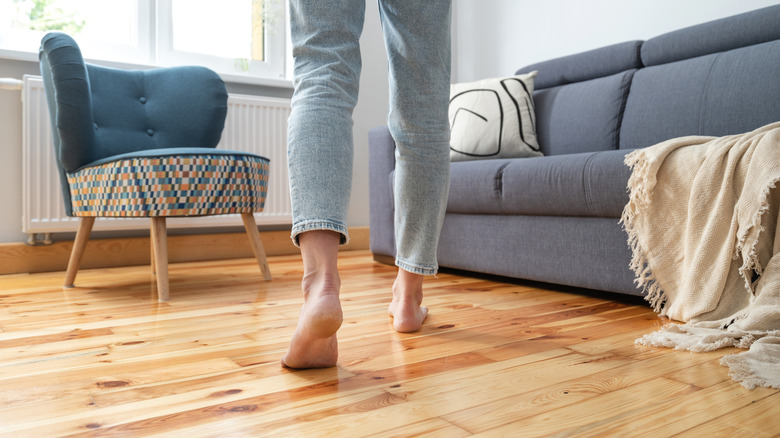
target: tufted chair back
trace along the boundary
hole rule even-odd
[[[118,155],[149,150],[180,148],[215,148],[220,139],[227,111],[227,93],[224,83],[217,74],[206,68],[193,66],[146,70],[122,70],[86,64],[74,39],[67,34],[55,32],[43,37],[39,54],[41,70],[49,106],[55,151],[63,182],[64,197],[69,215],[71,209],[65,172],[73,172],[87,165]]]
[[[227,94],[224,84],[217,74],[208,69],[200,67],[181,67],[140,71],[129,71],[86,65],[90,89],[95,146],[94,155],[89,157],[90,162],[110,156],[152,149],[206,147],[213,148],[217,146],[223,129],[227,110]]]

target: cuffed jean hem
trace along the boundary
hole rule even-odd
[[[438,266],[422,266],[417,264],[413,264],[403,260],[396,258],[395,263],[396,266],[407,271],[415,274],[426,275],[436,275],[438,270]]]
[[[341,223],[325,220],[318,220],[316,221],[308,221],[299,223],[293,226],[291,233],[291,239],[296,247],[300,247],[299,242],[299,234],[310,231],[333,231],[340,234],[340,245],[346,245],[349,241],[349,236],[347,228]]]

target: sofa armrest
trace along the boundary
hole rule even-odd
[[[387,127],[383,126],[372,129],[369,133],[369,183],[370,205],[370,248],[375,257],[381,261],[386,262],[395,257],[394,230],[393,177],[395,165],[395,143]]]

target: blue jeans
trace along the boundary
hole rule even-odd
[[[436,252],[449,189],[449,131],[448,112],[450,77],[450,34],[451,0],[379,0],[380,14],[389,63],[390,103],[388,126],[396,144],[396,164],[394,181],[396,264],[409,272],[426,275],[436,274],[438,267]],[[297,244],[299,233],[315,230],[330,230],[341,234],[342,245],[349,240],[346,219],[351,188],[353,153],[352,113],[357,101],[361,63],[359,41],[365,14],[365,0],[290,0],[290,7],[295,86],[288,132],[288,159],[293,218],[292,239]]]

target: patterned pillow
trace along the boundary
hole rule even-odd
[[[450,157],[452,161],[498,158],[514,158],[542,156],[537,140],[533,99],[534,78],[538,72],[534,71],[526,74],[502,78],[487,79],[475,82],[455,84],[451,85],[451,96],[449,108],[449,116],[451,131],[451,146]]]

